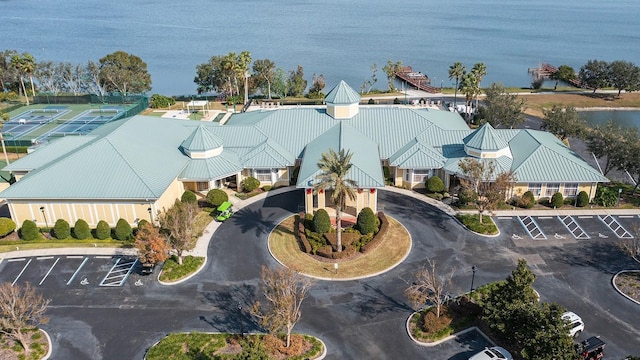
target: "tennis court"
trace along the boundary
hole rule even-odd
[[[47,133],[42,135],[39,139],[45,138],[51,135],[85,134],[86,134],[94,130],[100,126],[110,121],[119,115],[124,109],[122,106],[105,106],[98,109],[93,109],[87,110],[68,120],[60,120],[56,121],[59,125]]]
[[[66,110],[66,106],[53,106],[40,109],[32,109],[19,114],[11,118],[8,122],[4,123],[3,129],[3,133],[14,138],[21,137],[26,134],[45,124],[52,122],[71,111]]]

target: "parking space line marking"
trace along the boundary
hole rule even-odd
[[[35,259],[40,260],[45,260],[52,259],[55,257],[51,256],[46,256],[42,257],[38,257]]]
[[[12,258],[14,259],[9,259],[6,261],[11,262],[24,261],[27,259],[25,258]]]
[[[42,285],[42,284],[51,272],[60,259],[61,258],[57,258],[56,260],[49,270],[45,275],[38,285]]]
[[[74,279],[79,272],[80,270],[85,264],[89,259],[88,257],[84,259],[84,260],[74,273],[67,283],[67,285],[71,285],[70,284]]]
[[[533,240],[540,238],[540,237],[546,240],[547,238],[535,221],[532,216],[518,216],[518,219],[529,235]]]
[[[632,218],[635,216],[631,215],[620,215],[617,217],[622,218]]]
[[[586,219],[588,218],[590,219],[594,217],[592,216],[578,216],[579,219],[584,219],[582,218]]]
[[[69,255],[71,256],[66,256],[67,259],[80,259],[85,257],[81,255]]]
[[[120,263],[121,258],[119,258],[114,265],[103,279],[99,285],[102,286],[110,286],[115,287],[122,286],[133,269],[139,260],[137,258],[133,261],[128,260],[128,261]],[[118,267],[118,269],[114,268]]]
[[[552,217],[550,216],[538,216],[538,219],[552,219]]]
[[[93,258],[100,259],[110,259],[113,257],[111,256],[96,256]]]
[[[565,217],[559,216],[557,217],[576,239],[589,239],[590,237],[570,215],[564,216]]]
[[[25,265],[22,270],[15,279],[12,283],[11,286],[13,286],[18,280],[24,272],[33,259],[29,259],[29,260]]]
[[[504,220],[512,219],[512,217],[508,216],[500,216],[496,218],[499,219],[506,219]]]
[[[621,226],[613,216],[609,215],[604,216],[598,215],[598,217],[608,228],[619,238],[634,238],[622,225]],[[618,232],[621,231],[621,233]]]

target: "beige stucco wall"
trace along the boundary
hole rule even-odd
[[[152,211],[155,217],[163,208],[167,209],[172,207],[176,199],[180,199],[185,190],[182,182],[175,179],[172,182],[162,195],[160,196],[152,207]]]

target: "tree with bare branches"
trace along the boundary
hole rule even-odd
[[[280,268],[272,270],[263,265],[262,270],[262,288],[263,294],[267,302],[264,304],[258,301],[252,307],[251,312],[255,317],[259,319],[260,324],[266,328],[274,335],[282,332],[286,333],[285,346],[289,348],[291,341],[291,333],[293,328],[300,319],[302,314],[301,309],[302,302],[306,298],[313,283],[312,280],[289,268]]]
[[[24,286],[12,285],[9,283],[5,283],[0,286],[0,332],[20,343],[24,349],[26,358],[29,358],[30,348],[29,335],[28,330],[35,328],[47,322],[48,318],[44,315],[50,300],[44,298],[28,283]]]
[[[633,238],[621,238],[619,243],[619,247],[627,254],[631,256],[635,261],[640,262],[640,227],[635,224],[632,227]]]
[[[168,241],[172,249],[177,253],[178,259],[178,263],[182,265],[183,256],[183,252],[191,249],[196,244],[192,241],[193,233],[193,226],[198,209],[197,204],[176,200],[174,204],[171,208],[160,213],[158,219],[161,228],[166,230],[168,235]]]
[[[432,303],[436,309],[436,317],[440,316],[441,307],[445,304],[448,299],[447,295],[452,286],[452,279],[455,269],[446,274],[440,274],[437,269],[435,261],[427,258],[427,263],[420,269],[416,275],[416,281],[406,289],[405,294],[416,310],[428,303]]]
[[[156,264],[165,261],[168,257],[170,247],[165,238],[160,233],[158,228],[149,223],[146,223],[138,229],[135,239],[135,246],[138,251],[138,257],[143,264]]]
[[[512,171],[496,173],[496,166],[494,161],[488,161],[471,158],[466,158],[459,161],[458,165],[461,170],[463,175],[460,179],[462,186],[474,192],[477,196],[476,204],[479,214],[479,220],[481,224],[484,211],[491,213],[499,206],[500,202],[504,201],[508,190],[516,181],[515,175]]]

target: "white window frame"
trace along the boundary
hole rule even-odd
[[[546,183],[545,186],[545,197],[551,197],[556,193],[560,191],[560,183]]]
[[[579,187],[579,183],[566,183],[564,184],[563,195],[565,197],[570,197],[577,196]]]
[[[531,191],[533,195],[533,196],[537,198],[541,196],[542,188],[542,183],[528,183],[528,191]]]
[[[414,169],[412,173],[412,182],[415,183],[421,183],[431,176],[431,169]]]
[[[272,181],[272,170],[270,169],[254,169],[254,174],[256,179],[257,179],[261,182],[267,182],[271,183]]]

